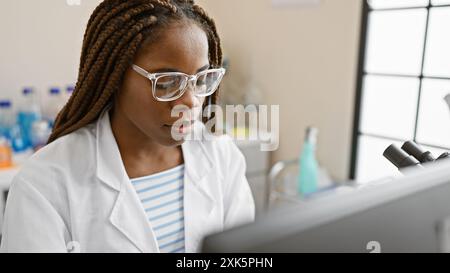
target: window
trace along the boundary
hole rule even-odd
[[[398,170],[382,156],[385,149],[392,143],[399,145],[408,140],[413,140],[432,152],[436,156],[450,148],[450,112],[444,98],[450,91],[450,37],[449,33],[450,21],[450,0],[366,0],[364,4],[361,44],[360,68],[355,116],[351,176],[361,181],[368,181],[398,174]]]

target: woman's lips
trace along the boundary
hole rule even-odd
[[[176,123],[172,124],[166,124],[163,126],[171,127],[175,125],[175,124],[179,125],[177,124],[184,125],[191,125],[195,122],[194,120],[188,121],[190,120],[187,120],[179,122],[177,121]]]
[[[176,128],[179,134],[185,134],[189,133],[195,121],[193,120],[189,121],[187,120],[185,121],[176,123],[171,125],[169,124],[164,125],[164,127],[169,128],[167,129],[172,130],[173,126],[179,126]]]

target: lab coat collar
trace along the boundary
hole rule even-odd
[[[185,165],[184,194],[185,237],[185,249],[187,253],[198,252],[201,241],[206,232],[211,225],[208,221],[218,201],[214,197],[211,191],[211,183],[219,183],[217,173],[215,170],[213,162],[208,154],[204,145],[201,141],[195,140],[188,140],[182,144],[182,147]],[[204,125],[200,122],[195,122],[194,132],[198,132],[202,133],[204,129]]]
[[[101,115],[97,123],[96,130],[96,154],[97,158],[96,162],[97,166],[96,171],[97,177],[108,186],[118,191],[121,191],[121,182],[130,179],[126,173],[118,146],[113,134],[110,121],[109,108],[101,114]]]
[[[149,224],[146,214],[125,170],[118,146],[113,134],[110,121],[109,108],[103,112],[98,121],[96,130],[97,177],[109,187],[119,192],[117,199],[111,214],[110,221],[131,241],[143,252],[159,252],[155,236]],[[197,252],[204,231],[208,224],[208,218],[212,212],[216,201],[207,183],[214,183],[218,176],[214,174],[214,164],[201,141],[190,140],[183,143],[182,146],[185,168],[184,210],[185,220],[185,244],[186,252]],[[196,121],[194,131],[202,133],[204,125]]]

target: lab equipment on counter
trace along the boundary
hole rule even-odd
[[[10,138],[11,130],[15,123],[15,119],[11,101],[7,100],[3,100],[1,101],[0,102],[0,136],[2,136],[9,140]]]
[[[11,149],[12,148],[14,152],[20,152],[26,149],[25,144],[23,140],[23,136],[20,127],[16,122],[16,117],[12,105],[11,101],[7,100],[3,100],[5,101],[0,101],[0,136],[4,137],[8,143]]]
[[[406,141],[400,149],[394,144],[391,145],[384,151],[383,156],[387,159],[399,169],[399,171],[403,172],[403,169],[412,167],[423,168],[424,164],[429,164],[442,159],[450,158],[450,153],[446,152],[442,154],[436,159],[435,158],[430,151],[426,151],[413,141]]]
[[[57,115],[64,106],[66,102],[66,97],[62,94],[60,89],[54,87],[49,89],[49,97],[47,105],[44,108],[44,119],[46,119],[49,123],[52,128]]]
[[[72,94],[75,88],[73,85],[66,85],[65,92],[61,92],[61,89],[54,87],[49,90],[49,98],[46,102],[46,104],[41,107],[40,99],[37,93],[32,87],[23,88],[22,93],[22,97],[19,101],[19,106],[14,109],[12,101],[8,100],[0,101],[0,134],[6,138],[10,148],[13,150],[13,158],[19,154],[24,154],[30,151],[36,151],[46,144],[51,132],[55,118]]]
[[[315,153],[316,149],[317,137],[318,130],[313,127],[308,127],[306,131],[306,135],[305,139],[299,159],[299,166],[298,187],[298,191],[302,196],[306,196],[313,193],[317,191],[318,177],[318,165]]]
[[[51,134],[52,129],[47,121],[43,120],[41,120],[33,123],[32,132],[32,142],[34,151],[36,151],[40,149],[46,145]]]
[[[298,190],[299,164],[299,158],[277,161],[271,168],[268,175],[265,192],[264,203],[264,211],[266,212],[291,203],[302,203],[314,199],[319,198],[324,195],[333,194],[337,192],[343,192],[353,188],[354,185],[344,185],[333,179],[325,168],[319,165],[318,176],[317,191],[306,196],[301,196]]]
[[[426,164],[427,166],[431,163],[444,159],[450,158],[450,152],[445,152],[437,158],[434,157],[430,151],[426,151],[416,143],[412,141],[408,141],[403,144],[400,150],[396,145],[392,144],[384,151],[383,156],[387,159],[393,164],[402,172],[403,169],[410,167],[415,166],[419,168],[423,167],[422,164]],[[450,93],[443,98],[450,109]]]
[[[42,116],[39,99],[34,89],[30,88],[24,88],[22,93],[23,95],[23,102],[19,108],[18,115],[17,114],[18,123],[20,127],[22,133],[22,137],[24,144],[23,150],[25,150],[32,147],[32,126],[34,122],[40,120]]]
[[[73,85],[67,85],[64,93],[60,103],[60,110],[62,110],[62,109],[68,101],[69,101],[75,90],[75,86]]]
[[[8,140],[5,136],[0,135],[0,170],[3,169],[10,168],[13,166],[12,159],[12,153]]]
[[[433,156],[430,151],[426,151],[420,147],[420,146],[415,143],[411,141],[406,141],[402,147],[402,150],[406,151],[407,153],[411,155],[415,158],[421,163],[433,162],[436,160]]]
[[[75,89],[76,88],[72,85],[68,85],[66,88],[66,101],[71,97]]]

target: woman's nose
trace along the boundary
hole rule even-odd
[[[184,93],[182,97],[181,97],[175,101],[174,106],[179,105],[184,105],[189,108],[191,109],[199,106],[200,104],[200,98],[195,95],[195,88],[192,82],[189,82]]]

